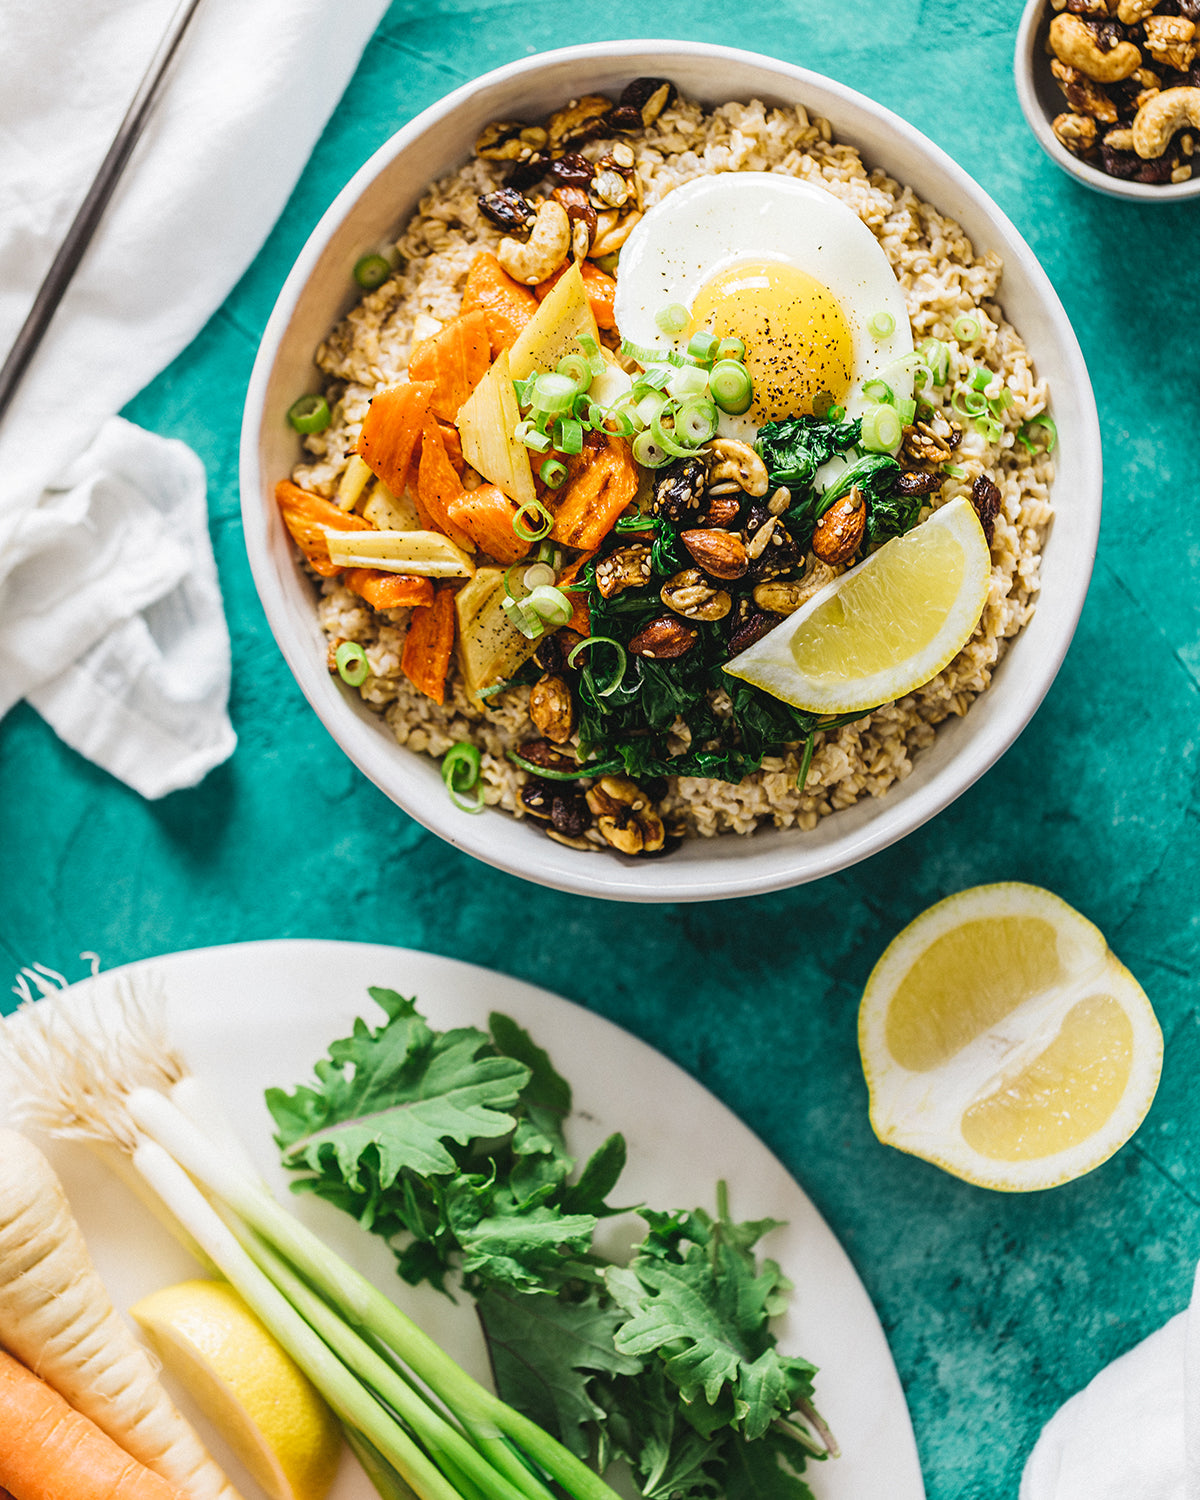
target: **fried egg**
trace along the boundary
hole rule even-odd
[[[622,337],[639,346],[683,348],[698,329],[744,341],[755,401],[744,417],[721,417],[723,434],[752,439],[762,423],[840,405],[852,416],[861,415],[873,402],[863,394],[863,383],[882,378],[898,400],[912,396],[912,373],[903,360],[914,348],[903,294],[881,245],[857,214],[824,188],[779,174],[731,172],[697,179],[675,188],[636,224],[620,255],[614,316]],[[655,323],[659,311],[676,303],[689,310],[690,323],[673,341]],[[886,327],[890,318],[891,332],[877,338],[870,324]]]

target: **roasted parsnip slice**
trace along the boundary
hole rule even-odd
[[[456,420],[465,461],[486,479],[495,484],[519,506],[531,505],[536,498],[528,450],[512,436],[521,416],[512,382],[509,354],[505,351],[499,355],[459,412]]]
[[[505,569],[486,567],[477,570],[474,576],[456,595],[458,651],[463,681],[469,695],[478,703],[478,695],[483,689],[510,678],[534,653],[538,642],[527,638],[512,624],[502,606],[506,596]]]
[[[541,303],[538,311],[522,331],[509,352],[509,365],[512,379],[524,379],[535,371],[553,371],[566,354],[579,352],[579,336],[586,335],[599,344],[599,336],[596,321],[591,309],[578,265],[574,264],[559,279]]]
[[[457,577],[471,578],[476,570],[471,557],[447,538],[435,532],[419,530],[380,530],[344,532],[325,527],[331,560],[338,566],[363,566],[436,578]]]

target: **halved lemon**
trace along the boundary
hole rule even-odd
[[[197,1279],[154,1292],[133,1306],[130,1313],[146,1332],[167,1369],[177,1377],[272,1500],[324,1500],[334,1482],[343,1441],[338,1421],[313,1385],[233,1289],[224,1283]]]
[[[870,1096],[870,1120],[879,1139],[977,1185],[1004,1191],[1043,1189],[1075,1178],[1106,1161],[1138,1128],[1154,1097],[1162,1065],[1163,1037],[1149,1001],[1136,980],[1112,953],[1098,928],[1058,897],[1030,884],[1004,883],[966,889],[924,911],[891,942],[868,979],[860,1009],[858,1041]]]
[[[756,643],[727,663],[724,670],[805,711],[837,715],[891,702],[929,681],[950,662],[974,632],[987,598],[991,559],[981,524],[970,502],[962,497],[938,509],[925,522],[885,544],[862,563],[838,577]]]

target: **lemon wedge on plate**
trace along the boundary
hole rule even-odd
[[[1163,1049],[1161,1030],[1146,995],[1094,925],[1055,895],[1036,886],[1008,882],[966,889],[924,911],[891,942],[869,977],[860,1008],[859,1045],[870,1096],[871,1125],[882,1142],[915,1154],[974,1184],[1003,1191],[1042,1189],[1064,1183],[1100,1165],[1132,1135],[1146,1114],[1158,1085]]]
[[[987,596],[991,559],[981,524],[969,500],[960,497],[935,511],[926,521],[884,545],[856,567],[839,576],[755,644],[726,663],[724,670],[805,711],[838,715],[891,702],[929,681],[954,657],[975,631]]]
[[[232,1288],[220,1281],[192,1280],[152,1293],[129,1310],[151,1341],[167,1369],[175,1375],[272,1500],[324,1500],[334,1482],[343,1439],[338,1422],[320,1394]]]

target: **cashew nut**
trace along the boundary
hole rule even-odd
[[[708,449],[715,461],[708,475],[710,486],[730,482],[736,483],[743,492],[755,497],[765,495],[769,486],[768,472],[762,460],[748,444],[737,440],[718,438],[708,443]]]
[[[1141,52],[1132,42],[1122,41],[1106,53],[1099,48],[1095,34],[1087,24],[1075,15],[1064,13],[1056,16],[1051,23],[1049,37],[1052,49],[1060,61],[1079,70],[1097,82],[1112,83],[1130,76],[1141,64]]]
[[[1135,25],[1153,12],[1160,0],[1120,0],[1117,10],[1117,20],[1125,25]]]
[[[1132,128],[1134,149],[1140,158],[1148,159],[1161,157],[1177,130],[1186,125],[1200,128],[1200,88],[1188,86],[1169,89],[1156,94],[1137,113]]]
[[[496,254],[503,269],[516,280],[528,285],[539,283],[554,273],[565,261],[572,245],[571,223],[566,209],[554,199],[546,199],[539,208],[529,240],[525,242],[506,237],[500,241]]]
[[[593,261],[614,253],[622,248],[633,228],[643,215],[636,210],[627,213],[622,217],[618,209],[607,209],[598,213],[596,231],[589,254]]]

